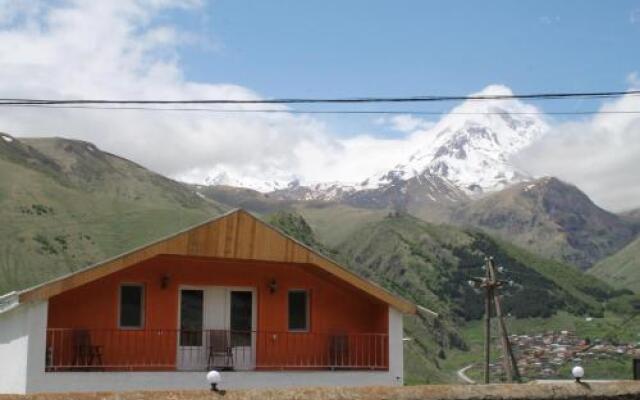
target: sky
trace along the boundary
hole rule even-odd
[[[491,85],[503,85],[516,93],[621,90],[640,87],[640,1],[601,2],[597,1],[321,1],[169,0],[73,1],[0,0],[0,97],[69,98],[239,98],[463,95],[478,92]],[[287,181],[295,178],[305,182],[358,181],[393,165],[415,146],[415,136],[430,129],[439,119],[408,114],[387,119],[374,116],[328,116],[289,114],[223,114],[172,112],[5,109],[0,109],[0,130],[18,136],[61,136],[91,141],[103,149],[121,155],[175,178],[199,182],[224,170],[246,179]],[[636,165],[640,158],[640,118],[636,115],[565,117],[545,116],[551,131],[513,162],[535,175],[554,175],[577,185],[602,206],[616,211],[640,206],[640,180]],[[545,112],[640,109],[637,97],[602,102],[574,100],[534,103]],[[448,111],[457,103],[427,105],[379,105],[369,109]],[[297,109],[316,109],[320,107],[301,106]]]

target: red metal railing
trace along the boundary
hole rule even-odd
[[[211,330],[192,331],[161,330],[47,329],[46,371],[83,371],[120,370],[143,371],[179,370],[202,371],[213,369],[246,370],[311,369],[365,369],[386,370],[388,366],[388,338],[387,334],[365,333],[334,334],[324,333]]]

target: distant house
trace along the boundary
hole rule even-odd
[[[215,369],[222,371],[222,387],[231,388],[336,385],[397,385],[403,383],[402,314],[416,313],[415,305],[358,276],[242,210],[237,210],[225,215],[81,271],[24,291],[11,293],[0,298],[0,393],[15,393],[207,388],[204,371]]]

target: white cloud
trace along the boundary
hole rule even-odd
[[[340,140],[329,131],[322,121],[310,117],[288,114],[227,114],[200,112],[112,110],[95,110],[4,108],[0,110],[0,129],[18,136],[61,136],[92,141],[102,149],[124,156],[161,173],[181,179],[198,182],[223,170],[232,175],[270,181],[300,179],[305,183],[338,180],[358,182],[397,161],[396,154],[405,154],[407,146],[402,140],[383,140],[364,135]],[[66,1],[62,6],[52,7],[36,1],[23,2],[21,7],[12,7],[0,15],[0,92],[6,98],[82,98],[143,99],[160,98],[183,99],[210,98],[259,99],[260,95],[245,87],[225,83],[215,84],[195,82],[184,76],[177,49],[186,43],[200,42],[201,38],[170,25],[157,23],[163,12],[178,7],[199,8],[201,3],[174,0],[86,1]],[[430,123],[404,114],[389,121],[403,132],[427,127]]]
[[[156,22],[160,13],[175,7],[198,7],[199,3],[164,0],[134,1],[68,1],[61,7],[44,7],[44,3],[30,2],[29,6],[6,9],[1,16],[0,45],[0,91],[4,97],[59,98],[171,98],[175,99],[214,98],[257,99],[259,95],[247,88],[230,84],[210,84],[190,81],[183,75],[177,49],[193,35]],[[240,174],[253,174],[266,179],[288,179],[303,174],[310,179],[324,179],[334,163],[352,146],[333,139],[322,122],[310,118],[285,114],[215,114],[203,112],[178,112],[24,109],[4,108],[0,114],[0,129],[18,136],[40,136],[57,135],[89,140],[106,150],[123,155],[155,170],[173,176],[201,180],[219,165],[227,165]]]
[[[377,119],[376,122],[381,125],[388,125],[394,130],[404,133],[411,133],[418,130],[426,130],[432,128],[436,123],[422,119],[409,114],[401,114],[388,117],[382,117]]]
[[[584,191],[600,206],[613,210],[621,210],[640,206],[640,114],[626,114],[602,113],[581,122],[556,124],[546,136],[519,155],[515,161],[524,169],[540,176],[545,175],[555,176],[574,184]],[[600,110],[608,112],[640,110],[640,96],[627,96],[607,103]]]
[[[634,89],[636,90],[640,88],[640,77],[639,77],[637,72],[633,72],[629,73],[626,80],[628,85],[630,86],[630,89]]]
[[[631,24],[635,24],[639,22],[640,22],[640,8],[637,8],[630,11],[629,20]]]

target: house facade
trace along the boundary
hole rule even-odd
[[[222,388],[240,388],[338,385],[398,385],[403,383],[402,315],[416,313],[415,305],[356,275],[242,210],[237,210],[210,221],[76,273],[18,293],[11,293],[0,298],[0,393],[16,393],[133,390],[202,389],[207,387],[203,372],[215,369],[222,372]]]

